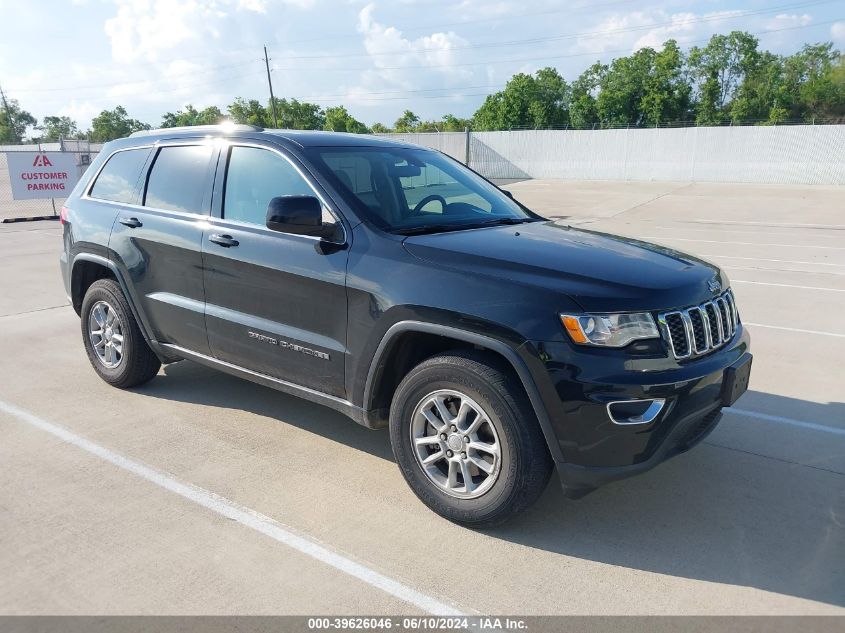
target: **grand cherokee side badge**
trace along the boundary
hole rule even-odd
[[[309,348],[293,343],[268,336],[251,331],[248,331],[248,336],[262,342],[268,343],[282,348],[287,349],[317,358],[325,360],[330,360],[330,354]]]

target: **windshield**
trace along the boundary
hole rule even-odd
[[[504,194],[493,185],[455,161],[437,152],[420,149],[369,147],[314,147],[309,152],[313,163],[334,182],[349,204],[384,230],[402,234],[456,230],[495,224],[511,224],[539,219]]]

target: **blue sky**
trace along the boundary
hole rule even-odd
[[[446,113],[468,117],[483,100],[483,95],[501,88],[511,75],[553,65],[569,80],[595,60],[606,61],[644,45],[659,46],[666,38],[675,38],[685,47],[703,43],[711,34],[740,28],[759,35],[761,46],[780,53],[794,52],[805,42],[831,41],[845,49],[845,2],[841,0],[591,0],[371,0],[0,0],[0,86],[38,118],[53,114],[72,116],[84,130],[99,111],[122,103],[132,116],[156,125],[162,113],[188,104],[225,106],[237,97],[268,99],[261,46],[269,46],[275,95],[318,102],[324,106],[343,104],[361,121],[391,123],[407,108],[424,118],[437,118]]]

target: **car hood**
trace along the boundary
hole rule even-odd
[[[516,283],[539,286],[566,294],[586,311],[607,312],[642,310],[654,311],[696,304],[714,296],[713,281],[718,282],[722,290],[728,287],[728,279],[718,267],[701,259],[658,245],[629,238],[565,226],[548,221],[509,226],[501,226],[407,237],[404,248],[414,256],[431,263]]]

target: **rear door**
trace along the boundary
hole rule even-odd
[[[343,398],[347,319],[345,281],[348,250],[342,246],[322,244],[317,238],[271,231],[265,226],[268,203],[274,197],[288,195],[310,195],[319,197],[324,203],[324,222],[338,222],[336,211],[330,211],[326,196],[293,158],[275,148],[259,145],[233,143],[221,156],[215,187],[214,213],[203,243],[206,301],[206,320],[211,351],[218,359],[267,375]]]
[[[110,237],[110,249],[129,280],[152,337],[160,343],[169,343],[200,353],[209,354],[205,325],[201,244],[209,212],[213,175],[219,153],[218,147],[210,142],[181,142],[154,147],[142,186],[140,205],[122,205]]]

